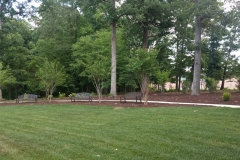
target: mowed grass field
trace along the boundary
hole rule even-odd
[[[123,108],[69,105],[23,105],[21,106],[12,106],[0,107],[0,159],[5,160],[95,160],[163,160],[167,159],[171,160],[175,159],[190,160],[214,160],[227,159],[240,160],[240,109],[205,107],[184,107],[138,108]]]

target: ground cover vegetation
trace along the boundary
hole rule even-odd
[[[139,108],[92,106],[82,106],[65,104],[61,105],[24,105],[0,107],[0,159],[8,160],[13,159],[98,159],[147,159],[151,160],[160,159],[228,159],[238,160],[240,156],[239,136],[240,132],[239,120],[240,109],[208,107],[172,107],[150,108]]]
[[[0,2],[0,59],[2,64],[1,73],[7,73],[10,78],[0,78],[0,99],[14,99],[18,95],[26,93],[34,93],[41,97],[58,96],[58,92],[67,95],[81,91],[99,94],[99,103],[103,93],[116,97],[118,93],[123,93],[131,91],[141,91],[146,105],[147,103],[150,83],[156,83],[164,92],[164,84],[168,81],[176,83],[175,91],[180,91],[183,78],[188,82],[183,83],[192,86],[192,95],[200,95],[200,78],[222,81],[221,89],[224,90],[224,80],[234,77],[239,80],[240,74],[239,59],[231,53],[240,48],[239,31],[240,19],[240,8],[239,1],[235,0],[224,1],[208,0],[183,1],[179,0],[128,0],[124,1],[114,0],[110,1],[94,0],[34,0],[41,2],[39,7],[31,7],[32,0],[22,1],[4,0]],[[28,23],[35,22],[35,28]],[[23,19],[24,17],[28,19],[28,22]],[[229,4],[227,9],[223,8]]]

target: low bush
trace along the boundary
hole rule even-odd
[[[190,91],[191,87],[190,89],[191,83],[191,82],[186,80],[184,82],[183,80],[182,87],[182,93],[185,94],[189,91]]]
[[[70,98],[74,97],[75,93],[72,93],[67,96]]]
[[[231,96],[230,92],[224,92],[222,98],[224,101],[229,101],[231,97]]]
[[[63,98],[67,96],[66,95],[65,93],[60,93],[59,91],[59,98]]]
[[[206,82],[206,87],[207,87],[209,92],[212,93],[216,91],[217,85],[217,81],[216,80],[212,78],[207,77],[205,78]]]

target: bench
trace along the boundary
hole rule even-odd
[[[136,100],[137,103],[139,99],[140,103],[141,102],[142,94],[141,92],[131,92],[127,93],[124,95],[120,97],[120,102],[125,102],[125,104],[127,99],[130,100]]]
[[[34,94],[28,94],[24,93],[26,94],[20,95],[18,96],[16,100],[16,104],[17,103],[21,102],[19,101],[26,102],[32,101],[37,102],[37,98],[38,96]]]
[[[84,92],[80,92],[82,93],[75,93],[71,98],[71,102],[74,102],[79,99],[86,99],[90,101],[88,102],[92,102],[92,94]]]

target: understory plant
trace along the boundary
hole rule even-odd
[[[59,98],[63,98],[67,96],[66,95],[65,93],[60,93],[59,91]]]
[[[231,93],[229,92],[224,92],[222,96],[222,99],[225,101],[229,101],[231,97]]]
[[[44,60],[43,58],[42,64],[39,68],[36,74],[36,78],[37,76],[39,80],[39,87],[45,90],[46,97],[51,101],[52,96],[57,86],[60,86],[64,84],[66,80],[66,74],[64,70],[64,67],[60,65],[61,64],[57,61],[51,61],[45,58]]]
[[[189,91],[190,91],[191,82],[187,80],[184,80],[182,84],[182,93],[185,94]]]
[[[140,48],[135,51],[133,51],[132,50],[131,55],[128,59],[127,57],[128,63],[126,66],[126,69],[130,75],[131,74],[134,78],[135,77],[138,82],[141,89],[144,105],[147,105],[148,101],[149,86],[150,82],[150,77],[154,75],[155,75],[158,70],[159,69],[155,66],[158,66],[158,61],[156,60],[157,54],[156,50],[150,50],[148,51],[144,49]]]
[[[205,78],[206,82],[206,87],[207,87],[209,92],[211,93],[215,92],[217,87],[217,83],[215,79],[213,78],[207,77]]]

